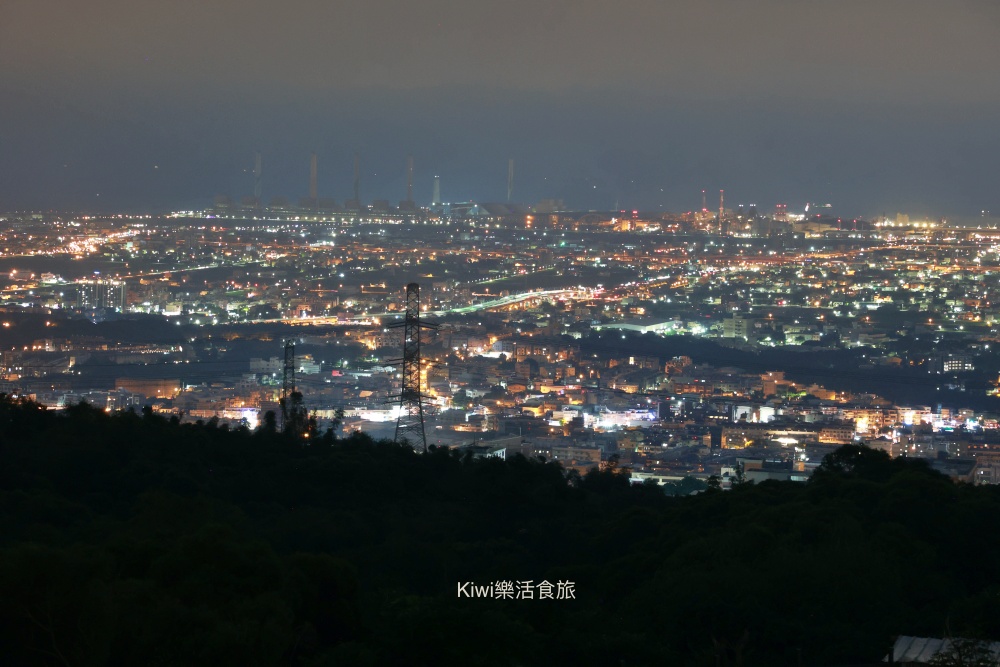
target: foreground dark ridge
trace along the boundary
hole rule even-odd
[[[623,476],[599,472],[568,480],[558,466],[525,460],[471,460],[442,449],[424,455],[361,436],[304,446],[275,432],[230,431],[210,425],[182,425],[148,414],[110,415],[83,405],[58,414],[5,398],[0,403],[0,653],[4,665],[552,665],[701,665],[856,664],[881,660],[895,635],[1000,637],[999,490],[955,484],[915,461],[891,460],[874,450],[846,447],[830,458],[807,485],[774,482],[683,498],[668,498],[657,487],[631,486]],[[457,597],[459,584],[525,580],[574,583],[575,599],[525,600]]]

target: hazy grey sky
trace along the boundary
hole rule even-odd
[[[258,148],[265,154],[265,194],[304,195],[308,152],[320,153],[322,194],[343,200],[350,188],[350,153],[360,149],[364,157],[363,195],[400,199],[404,156],[416,156],[418,199],[427,200],[433,171],[441,174],[447,198],[489,200],[505,196],[506,158],[517,159],[516,194],[524,201],[557,196],[582,207],[634,206],[678,211],[696,205],[701,187],[765,205],[828,198],[846,213],[873,214],[887,207],[965,214],[983,207],[999,208],[1000,138],[994,118],[1000,99],[1000,3],[905,0],[556,1],[508,0],[503,2],[370,0],[365,2],[226,0],[87,0],[6,0],[0,4],[0,209],[27,206],[183,207],[225,191],[237,197],[252,189],[245,172]]]

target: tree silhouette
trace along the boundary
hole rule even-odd
[[[286,399],[282,398],[279,403],[281,407],[283,416],[282,432],[291,438],[297,440],[315,437],[317,428],[315,418],[309,416],[303,400],[303,394],[298,391],[292,391]]]
[[[957,636],[997,638],[999,564],[1000,532],[984,529],[1000,511],[997,489],[955,483],[920,464],[850,447],[836,451],[810,484],[768,481],[723,491],[674,496],[610,472],[574,473],[556,464],[519,457],[480,459],[440,446],[425,454],[359,433],[339,438],[334,446],[310,446],[277,430],[273,414],[256,433],[164,419],[152,412],[111,414],[84,404],[60,413],[11,397],[0,397],[0,653],[3,664],[258,664],[262,665],[533,664],[743,664],[749,667],[782,664],[809,664],[861,664],[880,659],[888,635],[934,636],[951,620]],[[523,601],[456,598],[456,582],[490,583],[514,578],[576,582],[577,599]],[[788,576],[804,564],[814,571],[837,572],[836,587],[821,578]],[[977,555],[975,569],[955,566]]]
[[[992,650],[990,642],[980,640],[963,638],[951,638],[946,641],[946,647],[932,658],[930,664],[943,667],[997,667],[1000,663],[1000,655]]]

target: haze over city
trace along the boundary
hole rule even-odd
[[[678,212],[697,209],[699,191],[727,189],[732,201],[768,206],[785,201],[798,210],[808,201],[832,202],[843,215],[866,216],[902,211],[935,217],[965,217],[1000,208],[995,187],[1000,141],[993,116],[1000,92],[992,83],[1000,50],[995,39],[1000,9],[991,2],[631,2],[615,5],[594,2],[412,3],[236,2],[158,4],[102,0],[88,3],[6,2],[0,27],[2,122],[6,128],[0,153],[0,208],[159,211],[207,205],[219,193],[237,198],[253,193],[253,155],[264,154],[264,196],[304,197],[310,152],[320,155],[320,195],[342,200],[350,196],[353,152],[361,152],[363,193],[371,199],[402,199],[405,156],[415,155],[415,200],[429,203],[434,175],[440,175],[446,201],[497,201],[505,196],[507,159],[517,160],[516,201],[561,199],[573,208],[606,210],[615,207]]]

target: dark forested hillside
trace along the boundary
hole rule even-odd
[[[25,401],[0,400],[0,663],[18,665],[826,665],[879,661],[896,634],[1000,637],[1000,491],[954,484],[915,461],[893,461],[874,451],[844,447],[805,485],[769,483],[677,499],[609,472],[568,479],[556,465],[524,460],[473,460],[442,449],[423,455],[358,435],[346,440],[314,438],[309,446],[266,429],[256,433],[172,422],[148,413],[111,415],[82,405],[57,415]],[[498,598],[496,582],[532,581],[533,599]],[[494,585],[493,598],[458,597],[459,584]],[[543,581],[560,586],[563,599],[539,599]]]

